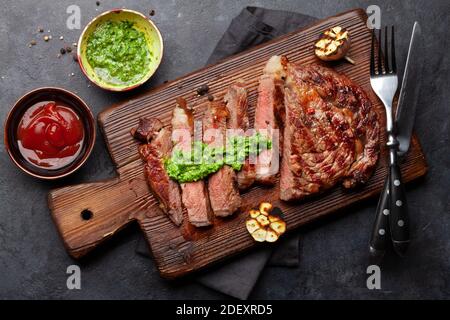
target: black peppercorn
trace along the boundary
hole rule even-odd
[[[208,85],[204,84],[200,86],[197,90],[197,94],[202,96],[208,93],[209,92],[209,88]]]
[[[63,48],[61,48],[60,51],[61,54],[65,54],[66,52],[67,51]]]

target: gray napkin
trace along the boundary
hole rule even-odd
[[[195,276],[196,281],[213,289],[239,299],[247,299],[265,266],[296,267],[299,263],[299,236],[294,234],[280,239],[276,246],[265,246],[242,254],[224,263],[201,272]],[[212,64],[226,57],[245,50],[251,47],[265,42],[283,34],[290,32],[314,22],[316,18],[297,13],[253,7],[245,7],[238,16],[234,18],[208,60],[206,64]],[[136,252],[146,257],[150,257],[149,250],[144,238],[140,238],[137,244]]]

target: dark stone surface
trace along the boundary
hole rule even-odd
[[[341,1],[331,3],[325,0],[251,1],[102,1],[99,7],[92,1],[31,1],[18,0],[0,2],[0,119],[2,123],[9,109],[19,96],[38,86],[57,85],[78,93],[91,107],[95,115],[112,103],[121,101],[166,80],[173,79],[202,66],[231,20],[246,4],[300,12],[317,17],[326,17],[345,10],[376,3],[382,8],[382,22],[397,26],[399,65],[404,63],[410,31],[414,20],[421,21],[426,37],[427,67],[423,75],[424,84],[420,100],[416,129],[431,168],[426,178],[407,187],[412,222],[413,239],[408,256],[402,259],[389,255],[382,266],[382,290],[369,291],[366,287],[367,244],[376,203],[376,199],[346,210],[343,215],[303,228],[300,268],[291,269],[267,268],[250,297],[263,299],[284,298],[294,299],[341,298],[450,298],[449,192],[450,188],[449,131],[450,109],[446,95],[450,91],[449,42],[448,31],[450,6],[448,1]],[[224,296],[186,279],[179,282],[168,282],[160,278],[154,264],[134,253],[138,232],[137,226],[130,227],[85,260],[75,262],[67,256],[48,212],[46,195],[50,188],[113,177],[114,171],[100,134],[93,153],[81,170],[69,178],[55,182],[41,182],[25,175],[15,168],[2,146],[0,155],[0,298],[130,299],[143,298],[198,299],[224,298]],[[77,3],[82,9],[82,26],[102,10],[123,6],[146,12],[155,9],[154,19],[165,37],[165,56],[161,67],[154,78],[141,89],[128,94],[112,94],[91,86],[69,55],[55,58],[64,43],[69,44],[76,41],[81,31],[66,29],[66,7]],[[78,262],[82,271],[82,290],[66,289],[66,267]],[[45,44],[37,30],[39,26],[51,31],[52,40]],[[28,49],[28,43],[35,38],[37,46]]]

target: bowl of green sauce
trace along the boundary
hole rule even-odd
[[[102,88],[113,91],[126,91],[139,86],[145,82],[155,73],[161,62],[163,53],[163,41],[160,32],[154,23],[144,15],[136,11],[125,9],[115,9],[101,14],[93,19],[84,29],[79,39],[77,50],[78,62],[83,72],[93,83]]]

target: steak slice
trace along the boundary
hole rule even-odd
[[[255,126],[256,131],[272,140],[272,148],[264,150],[258,155],[256,163],[256,179],[259,183],[271,185],[275,183],[277,174],[279,169],[279,142],[280,137],[279,130],[279,117],[282,116],[283,109],[283,93],[284,79],[286,64],[286,58],[282,56],[273,56],[267,63],[263,74],[259,80],[258,95],[257,104],[255,112]]]
[[[379,124],[377,115],[364,91],[345,76],[327,68],[316,65],[301,66],[288,63],[285,90],[284,142],[280,184],[280,200],[294,200],[323,191],[342,181],[345,188],[349,188],[361,183],[365,183],[371,175],[378,159],[379,149]]]
[[[136,139],[144,143],[148,143],[156,136],[163,126],[163,123],[159,119],[155,118],[149,118],[145,117],[139,119],[139,123],[138,127],[131,130],[131,135]]]
[[[159,125],[159,132],[152,131],[154,136],[149,144],[144,144],[139,147],[139,151],[142,158],[146,163],[144,168],[148,183],[153,194],[158,199],[161,208],[168,216],[175,225],[181,225],[183,218],[183,210],[180,189],[178,183],[169,178],[164,167],[164,159],[170,156],[171,148],[172,144],[171,139],[171,130],[162,127],[162,124],[157,118],[146,119],[147,122],[152,122]],[[145,134],[146,137],[150,135]],[[148,128],[154,128],[153,126]]]
[[[211,207],[216,216],[226,217],[234,213],[241,206],[241,199],[237,186],[235,170],[226,164],[222,168],[208,177],[208,190]],[[203,117],[203,142],[209,146],[214,147],[224,147],[226,139],[226,127],[228,115],[227,109],[224,102],[214,102],[210,103]],[[222,161],[223,155],[220,156]]]
[[[206,186],[203,180],[198,180],[200,181],[185,183],[181,183],[182,197],[182,202],[187,210],[189,220],[191,224],[197,227],[207,226],[212,224],[212,214],[208,196]],[[172,117],[172,142],[174,146],[172,152],[179,150],[186,152],[190,152],[192,148],[192,139],[194,131],[194,124],[192,111],[187,108],[186,100],[178,97],[176,106],[174,109]]]
[[[245,135],[249,128],[248,105],[248,94],[246,89],[242,80],[239,81],[230,86],[224,98],[228,114],[227,128],[233,130],[233,135]],[[236,175],[237,182],[239,190],[244,190],[250,187],[255,182],[256,175],[254,159],[246,158],[241,170]]]
[[[248,94],[244,84],[243,80],[239,80],[228,88],[227,92],[224,97],[224,100],[228,114],[227,128],[241,130],[245,132],[249,128],[248,105]]]

